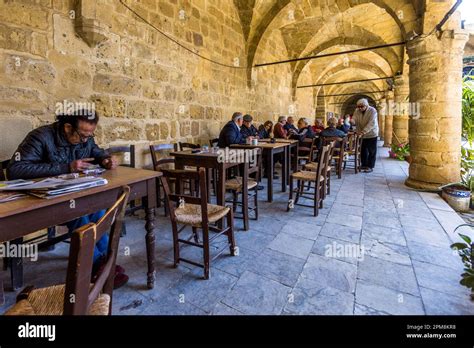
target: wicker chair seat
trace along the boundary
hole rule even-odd
[[[62,315],[64,302],[65,285],[63,284],[32,290],[29,294],[27,299],[24,299],[18,302],[9,309],[4,315]],[[107,294],[100,294],[99,296],[90,307],[89,315],[109,315],[110,296]]]
[[[175,211],[176,218],[176,222],[181,224],[190,225],[196,227],[201,227],[202,223],[202,214],[200,205],[193,204],[189,204],[185,203],[183,207],[178,207]],[[220,206],[211,204],[207,204],[208,214],[208,220],[210,223],[214,223],[218,221],[227,215],[230,209],[227,207]]]
[[[302,171],[292,174],[292,178],[297,180],[306,181],[310,181],[315,182],[316,180],[317,174],[316,172],[308,171]],[[320,179],[320,181],[324,181],[324,177],[322,176],[318,179]]]
[[[226,180],[225,185],[226,190],[231,190],[239,192],[243,189],[243,184],[242,179],[241,177],[237,177],[232,179]],[[254,180],[250,179],[248,181],[248,190],[252,189],[256,187],[258,183]]]
[[[318,163],[316,162],[311,162],[304,165],[304,169],[314,172],[315,171],[318,169]],[[332,170],[332,167],[330,166],[328,166],[327,170],[328,172]]]

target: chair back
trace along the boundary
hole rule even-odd
[[[158,144],[154,145],[150,145],[150,152],[152,160],[154,170],[157,171],[161,171],[161,167],[165,164],[174,164],[174,158],[168,157],[162,157],[158,155],[160,154],[164,154],[168,153],[168,155],[170,151],[176,151],[175,148],[176,147],[172,144]]]
[[[0,161],[0,181],[4,181],[7,180],[6,174],[6,170],[7,166],[10,161],[10,159],[2,161]]]
[[[203,226],[208,224],[208,212],[207,205],[208,201],[207,192],[206,172],[204,168],[200,168],[196,171],[182,170],[171,170],[173,171],[163,170],[163,174],[160,178],[167,199],[168,209],[172,222],[176,222],[176,216],[175,209],[181,204],[192,204],[201,206],[202,220]],[[199,183],[199,192],[195,192],[195,195],[189,194],[184,194],[180,188],[185,181],[193,181]],[[170,186],[173,181],[175,184],[175,193],[171,192]]]
[[[64,315],[86,315],[94,302],[102,292],[110,296],[109,313],[111,313],[112,303],[112,296],[115,273],[115,264],[117,256],[120,236],[126,206],[130,192],[129,186],[124,186],[116,202],[108,209],[106,213],[96,224],[92,223],[85,225],[74,231],[71,237],[71,242],[66,280],[64,303]],[[95,283],[91,286],[91,276],[93,264],[93,255],[96,242],[106,233],[109,232],[109,241],[107,254],[105,264],[103,269]]]
[[[129,154],[129,158],[128,163],[122,164],[120,166],[135,168],[135,145],[128,145],[126,146],[112,146],[105,150],[109,155],[120,154]]]
[[[347,137],[340,138],[342,137],[323,137],[323,145],[327,145],[331,143],[332,142],[334,142],[334,149],[333,153],[334,153],[339,156],[339,154],[342,158],[344,155],[348,139],[347,140]]]
[[[177,145],[178,149],[175,151],[183,151],[187,150],[200,149],[201,147],[200,145],[196,144],[189,143],[183,142],[178,142]]]
[[[331,144],[323,145],[320,151],[320,153],[318,161],[317,174],[316,178],[320,178],[322,176],[326,177],[329,160],[330,152],[333,145],[330,143]]]

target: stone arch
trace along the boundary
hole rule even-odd
[[[336,0],[336,3],[329,3],[328,0],[312,0],[313,7],[319,6],[325,10],[328,14],[347,11],[346,10],[363,4],[372,3],[380,8],[384,9],[393,19],[397,24],[402,34],[402,38],[406,36],[407,29],[413,27],[413,23],[417,18],[414,6],[410,0],[359,0],[356,4],[348,3],[347,0]],[[291,0],[276,0],[266,14],[253,30],[253,35],[249,36],[247,47],[247,71],[248,81],[250,82],[256,51],[261,39],[272,23],[282,10],[292,3]],[[409,21],[404,21],[399,18],[396,12],[396,8],[405,8],[409,10]],[[339,8],[339,11],[334,10]]]

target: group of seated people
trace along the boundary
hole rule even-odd
[[[274,126],[272,121],[267,121],[261,125],[257,129],[253,123],[253,117],[248,114],[244,115],[240,112],[235,112],[232,117],[232,120],[227,123],[220,132],[218,145],[223,148],[235,144],[245,144],[254,139],[268,139],[273,137],[280,139],[291,139],[298,140],[302,145],[306,139],[314,139],[317,135],[325,137],[345,137],[352,128],[350,116],[346,115],[343,119],[331,118],[327,121],[328,125],[326,128],[320,119],[316,119],[313,127],[307,118],[300,118],[295,127],[295,122],[293,117],[280,116],[277,123]]]

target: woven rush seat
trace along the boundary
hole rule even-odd
[[[175,210],[176,218],[176,222],[179,223],[196,227],[201,227],[202,221],[201,206],[196,204],[189,204],[185,203],[183,207],[180,207]],[[230,209],[231,208],[211,204],[207,204],[208,214],[208,222],[214,223],[218,221],[227,215]]]
[[[243,186],[243,182],[241,177],[235,177],[235,178],[227,180],[226,179],[225,185],[226,190],[231,190],[239,192],[242,190]],[[248,181],[248,190],[249,190],[256,187],[258,183],[254,180],[250,179]]]
[[[18,302],[9,309],[4,315],[63,315],[65,285],[62,284],[33,290],[29,293],[28,298]],[[90,307],[88,315],[109,315],[110,296],[107,294],[100,294]]]
[[[311,162],[304,165],[304,168],[310,171],[316,171],[318,167],[318,163],[316,162]],[[332,167],[330,166],[329,165],[327,170],[328,172],[332,170]]]
[[[316,172],[308,171],[302,171],[292,174],[292,178],[297,180],[306,181],[316,181],[317,174]],[[324,177],[322,175],[320,178],[320,181],[324,181]]]

